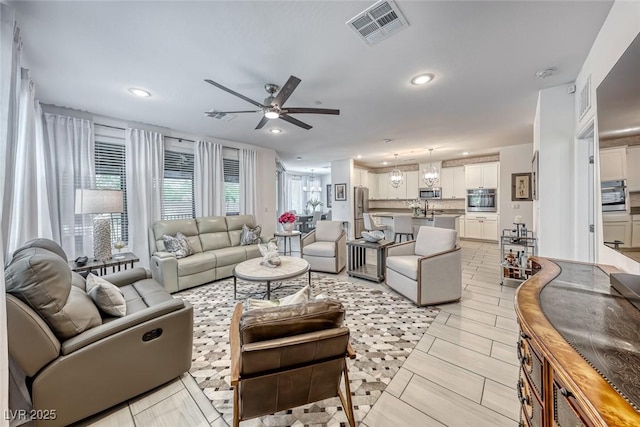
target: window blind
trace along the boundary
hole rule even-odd
[[[194,155],[192,154],[165,150],[164,161],[163,198],[162,209],[162,217],[166,220],[190,218],[195,218],[194,185]]]
[[[123,144],[110,143],[95,141],[95,164],[96,180],[95,185],[97,189],[123,190],[123,214],[111,214],[111,238],[112,244],[118,241],[128,242],[128,226],[126,184],[125,147]]]
[[[239,160],[233,159],[223,158],[224,178],[224,187],[225,197],[226,215],[239,215],[240,207],[240,197],[239,174]]]

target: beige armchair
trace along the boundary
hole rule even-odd
[[[7,334],[9,355],[26,376],[33,410],[38,412],[55,413],[55,417],[35,421],[36,426],[64,426],[97,413],[165,383],[188,371],[191,365],[193,328],[193,310],[189,304],[173,297],[141,267],[102,277],[119,288],[125,298],[126,314],[122,317],[112,317],[99,311],[85,289],[85,278],[70,270],[64,251],[54,241],[37,239],[17,250],[5,271],[7,310]]]
[[[417,240],[392,245],[387,248],[386,269],[386,275],[385,280],[387,285],[420,306],[437,304],[461,299],[462,289],[462,279],[461,248],[456,245],[457,234],[455,230],[423,226],[419,230]]]
[[[338,273],[344,269],[346,265],[346,234],[342,226],[342,221],[318,221],[316,225],[316,229],[307,234],[302,238],[301,247],[301,253],[303,258],[309,262],[311,271],[319,271],[333,273]]]
[[[240,421],[270,414],[321,400],[339,396],[350,426],[355,426],[346,358],[355,359],[355,354],[349,343],[349,329],[343,326],[344,308],[338,301],[322,300],[303,304],[254,310],[243,313],[242,303],[237,304],[230,324],[231,372],[231,384],[234,389],[233,427],[238,427]],[[344,395],[339,387],[344,377]]]

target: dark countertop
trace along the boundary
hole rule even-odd
[[[562,269],[560,275],[546,285],[539,294],[540,304],[546,317],[553,326],[574,349],[638,411],[640,406],[640,311],[610,286],[609,277],[596,266],[557,261],[553,261]]]

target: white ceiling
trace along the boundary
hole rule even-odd
[[[532,142],[532,126],[538,89],[573,82],[613,2],[609,1],[445,1],[396,1],[411,26],[374,46],[365,45],[344,23],[375,2],[346,1],[52,2],[14,2],[24,41],[24,57],[32,72],[40,101],[183,131],[258,145],[276,150],[289,170],[320,171],[333,160],[363,156],[358,162],[375,167],[399,153],[399,164],[428,160],[427,148],[434,148],[433,160],[458,158],[464,150],[476,154],[496,152],[498,147]],[[258,101],[265,99],[264,83],[283,84],[292,73],[303,81],[288,101],[287,106],[340,108],[341,116],[298,115],[314,128],[307,131],[280,120],[272,121],[260,131],[254,130],[261,113],[243,114],[228,122],[205,117],[205,110],[251,110],[253,106],[202,81],[209,78]],[[435,80],[422,88],[408,84],[411,77],[422,72],[434,73]],[[147,89],[154,95],[147,99],[135,98],[126,91],[132,86]],[[535,77],[536,70],[555,66],[558,72],[542,81]],[[279,136],[267,132],[272,126],[284,130]]]

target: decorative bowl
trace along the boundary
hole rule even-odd
[[[384,239],[385,235],[383,231],[377,230],[373,230],[375,231],[365,231],[361,232],[361,234],[364,239],[365,240],[369,242],[377,242],[383,239]]]

